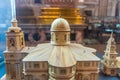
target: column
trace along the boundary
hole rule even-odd
[[[101,17],[105,17],[107,12],[108,0],[100,0],[100,7],[99,12],[100,10],[99,15]]]
[[[118,14],[120,18],[120,2],[118,2],[118,7],[117,5],[118,9]]]
[[[117,2],[114,0],[115,1],[111,0],[108,0],[108,1],[107,14],[107,16],[115,16],[116,10],[116,6]]]
[[[82,43],[83,39],[83,31],[82,30],[78,30],[76,33],[76,35],[75,39],[77,43]]]

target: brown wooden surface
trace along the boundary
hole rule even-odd
[[[98,51],[97,52],[103,53],[106,48],[106,45],[108,44],[91,44],[87,45],[84,45],[88,47],[94,48]],[[117,51],[119,54],[120,50],[120,44],[116,44],[117,48]]]

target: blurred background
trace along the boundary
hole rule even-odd
[[[11,5],[10,0],[3,0],[0,4],[0,79],[5,73],[5,69],[4,60],[3,51],[5,50],[6,46],[6,41],[5,34],[8,28],[9,26],[10,28],[11,22]]]

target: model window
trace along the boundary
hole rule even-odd
[[[89,67],[90,65],[90,63],[89,62],[85,62],[84,65],[85,67]]]
[[[13,30],[9,31],[12,32],[16,32]]]
[[[35,3],[40,3],[38,4],[42,3],[41,0],[35,0]]]
[[[55,34],[53,33],[51,33],[51,40],[53,41],[55,37]]]
[[[21,38],[21,45],[23,45],[23,38]]]
[[[112,58],[115,58],[113,55]]]
[[[69,71],[70,74],[72,72],[72,68],[70,68]]]
[[[58,35],[56,35],[56,41],[58,41]]]
[[[13,38],[11,38],[9,42],[10,46],[11,48],[11,46],[14,47],[15,46],[15,42]]]
[[[115,70],[111,70],[111,74],[115,74]]]
[[[45,63],[44,64],[43,62],[42,67],[45,68]]]
[[[67,36],[67,40],[70,41],[70,34],[68,32]]]
[[[96,62],[96,66],[98,66],[98,62]]]
[[[29,63],[29,68],[31,68],[31,63]]]
[[[82,64],[83,63],[79,62],[79,66],[82,66]]]
[[[106,65],[107,63],[107,61],[105,60]]]
[[[10,57],[14,57],[14,55],[10,55]]]
[[[34,68],[40,68],[40,65],[38,64],[34,64]]]
[[[66,74],[66,70],[65,69],[61,69],[63,70],[60,70],[60,74]]]
[[[94,66],[94,62],[92,62],[92,66]]]
[[[66,41],[66,39],[67,35],[64,35],[64,41]]]

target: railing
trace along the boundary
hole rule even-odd
[[[120,17],[118,16],[119,17],[111,16],[104,17],[102,18],[101,16],[101,18],[97,16],[93,16],[91,17],[87,17],[91,24],[92,22],[95,23],[120,23]]]
[[[68,2],[71,3],[75,1],[73,0],[44,0],[44,3],[47,3],[45,4],[50,3],[64,3]]]

